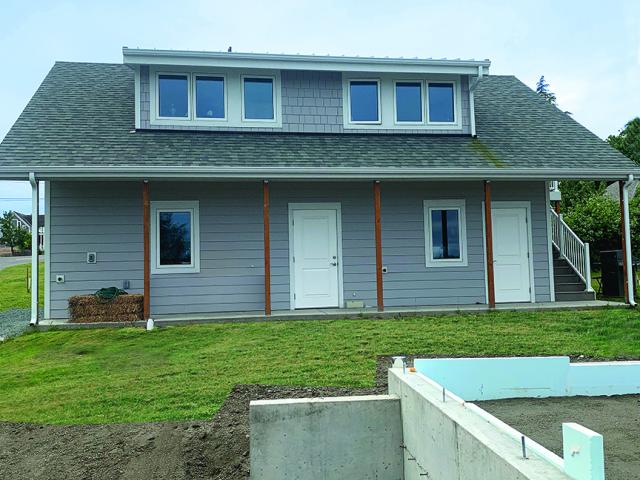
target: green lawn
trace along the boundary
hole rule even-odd
[[[640,358],[640,317],[635,310],[607,309],[590,311],[538,312],[503,312],[395,320],[298,321],[187,326],[159,329],[149,332],[139,329],[114,329],[59,331],[27,334],[0,344],[0,420],[63,423],[97,423],[210,418],[220,406],[234,384],[251,383],[327,386],[371,386],[374,382],[376,355],[411,353],[442,355],[540,355],[563,354],[607,358]]]
[[[26,270],[31,268],[31,264],[23,264],[10,267],[0,270],[0,312],[12,308],[30,308],[30,294],[27,290],[26,281]],[[43,306],[44,287],[44,267],[42,261],[39,267],[39,304]]]

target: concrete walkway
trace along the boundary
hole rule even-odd
[[[364,318],[375,319],[420,316],[444,315],[487,312],[491,310],[487,305],[445,306],[402,308],[388,308],[383,312],[378,312],[376,308],[353,309],[319,309],[274,311],[271,316],[266,316],[262,311],[161,316],[154,316],[155,325],[159,327],[173,325],[219,323],[233,323],[296,320],[315,320],[360,319]],[[573,302],[523,303],[498,304],[494,310],[501,311],[534,311],[557,310],[576,310],[609,307],[626,307],[624,303],[599,301],[577,301]],[[43,330],[53,327],[64,329],[97,328],[112,328],[138,326],[145,326],[146,321],[129,322],[75,323],[69,323],[65,320],[41,320],[37,328]]]
[[[0,270],[9,267],[22,264],[27,264],[31,262],[31,256],[15,256],[11,257],[0,257]]]

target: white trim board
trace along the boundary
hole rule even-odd
[[[337,221],[336,230],[337,234],[338,282],[339,307],[344,306],[344,295],[343,262],[342,244],[343,242],[342,229],[341,202],[312,202],[308,203],[300,202],[293,202],[288,204],[288,222],[289,266],[289,274],[290,310],[295,310],[295,269],[293,259],[294,232],[293,229],[293,212],[296,210],[320,210],[335,209]]]
[[[550,210],[551,206],[550,201],[550,196],[549,183],[548,181],[544,183],[545,193],[545,205],[546,209],[545,212],[547,236],[547,246],[548,266],[550,301],[555,303],[555,278],[553,260],[552,228],[551,223],[551,215]]]
[[[51,182],[47,180],[44,184],[45,194],[44,215],[45,219],[44,232],[44,306],[44,319],[48,321],[51,317],[51,253]]]

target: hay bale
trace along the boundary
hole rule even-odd
[[[130,322],[143,320],[143,300],[144,296],[140,294],[130,294],[128,295],[121,295],[109,301],[103,301],[92,295],[74,296],[70,297],[68,302],[70,315],[70,322],[75,323],[118,322]]]

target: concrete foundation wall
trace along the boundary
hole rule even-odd
[[[289,479],[322,480],[362,479],[399,480],[403,478],[402,439],[402,423],[400,417],[400,400],[395,396],[381,395],[377,396],[261,401],[253,401],[250,405],[250,444],[251,478],[263,480]]]
[[[390,369],[389,374],[389,393],[397,395],[401,400],[401,412],[404,447],[404,478],[408,480],[420,480],[426,478],[437,480],[478,480],[569,479],[567,475],[547,461],[532,455],[527,459],[522,458],[519,444],[463,405],[451,399],[443,402],[442,392],[417,373],[403,373],[403,369]]]

